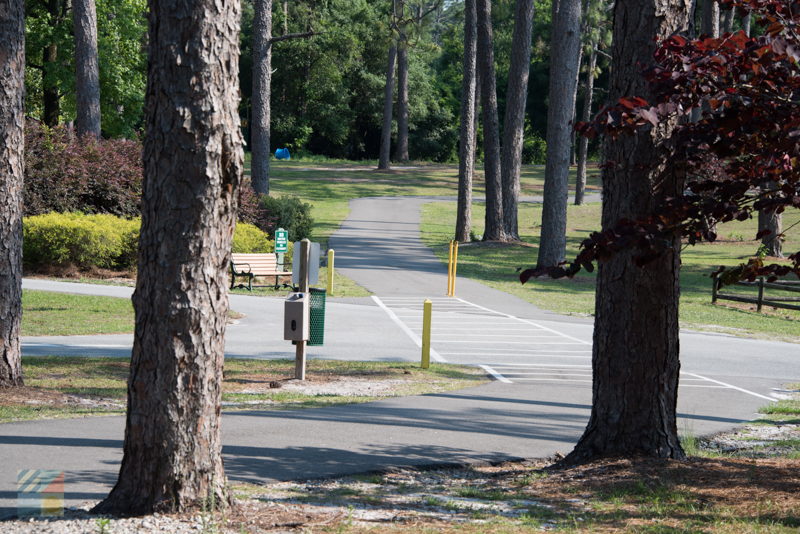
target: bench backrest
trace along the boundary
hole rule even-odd
[[[284,271],[278,265],[275,253],[232,253],[231,260],[237,270],[242,269],[246,269],[248,265],[251,272],[255,275],[264,275]]]

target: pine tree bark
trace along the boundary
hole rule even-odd
[[[459,170],[458,193],[455,237],[456,241],[465,242],[470,241],[471,221],[472,187],[473,182],[476,135],[476,101],[477,69],[476,60],[477,43],[476,0],[465,0],[464,48],[459,150]]]
[[[252,98],[251,149],[251,186],[258,195],[269,195],[270,164],[271,150],[270,144],[271,126],[271,76],[272,42],[272,0],[254,0],[253,57]]]
[[[504,232],[509,240],[519,240],[518,221],[518,202],[520,190],[520,177],[524,136],[525,109],[527,101],[534,8],[534,0],[517,0],[515,12],[515,24],[513,33],[504,125],[502,148],[501,173],[504,228]]]
[[[378,169],[382,170],[386,170],[390,168],[391,141],[394,86],[394,75],[397,52],[397,47],[393,44],[389,47],[388,58],[388,62],[384,96],[384,104],[380,151]]]
[[[397,63],[398,88],[397,107],[397,124],[398,128],[395,160],[401,162],[409,162],[409,121],[408,66],[408,45],[407,38],[402,32],[398,40]]]
[[[123,458],[118,481],[108,497],[95,508],[96,512],[140,515],[156,512],[178,511],[207,506],[212,498],[222,506],[227,501],[221,452],[220,409],[224,337],[228,308],[227,269],[236,214],[236,198],[243,166],[242,145],[238,116],[239,2],[150,0],[148,83],[145,109],[144,180],[137,284],[133,299],[136,315]]]
[[[574,202],[575,205],[582,205],[584,202],[586,183],[586,174],[588,151],[588,138],[584,136],[578,136],[576,188]],[[597,50],[593,48],[590,55],[584,95],[584,104],[581,117],[581,122],[588,122],[591,117],[591,112],[593,101],[595,71],[597,60]]]
[[[493,46],[493,31],[491,17],[491,0],[477,0],[477,37],[478,41],[477,60],[481,84],[484,149],[484,168],[486,200],[485,205],[485,224],[483,241],[505,241],[502,194],[500,142]]]
[[[73,0],[73,22],[75,38],[76,90],[76,133],[80,136],[91,135],[98,139],[101,134],[100,88],[97,43],[97,22],[95,0]]]
[[[0,163],[0,265],[0,387],[23,386],[20,344],[22,260],[22,206],[24,167],[24,100],[25,38],[24,27],[25,5],[23,0],[7,0],[0,10]]]
[[[703,0],[702,13],[702,25],[701,32],[706,35],[712,37],[719,37],[720,33],[720,8],[718,3],[714,0]]]
[[[43,110],[42,120],[48,127],[54,127],[58,125],[60,120],[60,97],[57,85],[54,83],[56,63],[58,60],[58,47],[54,44],[49,44],[44,48],[43,53],[42,86]]]
[[[566,234],[569,169],[572,123],[574,114],[580,44],[581,0],[562,0],[553,4],[553,27],[552,36],[547,135],[547,149],[541,234],[537,265],[541,267],[555,266],[564,261],[566,254]]]
[[[564,461],[568,465],[605,457],[640,455],[665,458],[684,458],[675,425],[679,374],[678,308],[679,290],[680,238],[674,235],[667,253],[642,267],[633,264],[633,251],[620,252],[599,265],[596,295],[596,314],[593,345],[593,404],[589,423],[580,441]],[[674,150],[669,139],[675,122],[670,120],[651,130],[607,140],[606,160],[615,164],[605,169],[603,178],[604,192],[602,227],[607,231],[622,218],[635,219],[648,213],[666,197],[680,194],[684,184],[682,169],[671,160]],[[652,63],[656,44],[674,33],[685,31],[688,21],[688,6],[686,2],[654,0],[617,0],[615,5],[610,94],[611,102],[630,94],[652,99],[652,92],[640,73]]]
[[[758,232],[769,232],[762,236],[761,241],[765,253],[769,256],[777,258],[783,258],[782,237],[782,214],[775,211],[775,209],[762,209],[758,211]],[[762,192],[772,192],[776,190],[777,184],[771,181],[766,181],[761,186]]]

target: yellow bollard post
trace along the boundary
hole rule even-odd
[[[455,289],[457,269],[458,257],[458,249],[459,245],[458,241],[453,241],[453,246],[454,250],[453,255],[452,270],[450,290],[450,295],[448,296],[455,297]]]
[[[334,282],[334,267],[335,253],[333,249],[328,249],[327,275],[327,296],[333,296]]]
[[[432,308],[432,304],[431,300],[427,299],[424,302],[423,313],[422,351],[421,366],[424,369],[428,369],[430,365],[431,328]]]
[[[453,276],[453,268],[454,246],[454,241],[451,240],[449,244],[448,270],[447,289],[446,296],[452,296],[451,292]]]

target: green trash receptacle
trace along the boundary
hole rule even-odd
[[[323,345],[324,339],[325,315],[326,299],[326,290],[321,288],[310,288],[310,328],[308,346],[319,346]]]

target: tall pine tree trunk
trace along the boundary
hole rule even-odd
[[[100,138],[101,131],[100,88],[97,43],[97,20],[94,0],[73,0],[73,21],[75,37],[76,93],[76,133],[80,136],[88,134]]]
[[[455,239],[461,242],[470,241],[471,221],[472,187],[473,181],[476,137],[476,87],[477,83],[476,72],[477,31],[476,20],[476,0],[465,0],[464,48],[460,127],[459,158],[459,171],[458,194]]]
[[[271,100],[272,14],[272,0],[254,0],[253,56],[251,145],[251,184],[254,191],[259,194],[269,195],[270,160],[271,152],[270,142]]]
[[[578,139],[576,188],[574,203],[576,205],[582,205],[584,201],[586,182],[586,174],[588,151],[588,138],[581,135]],[[597,50],[593,48],[590,55],[587,75],[584,96],[584,105],[581,117],[581,122],[588,122],[591,117],[591,111],[593,99],[595,71],[597,59]]]
[[[684,456],[677,433],[676,412],[679,372],[678,307],[679,291],[680,239],[675,235],[666,254],[640,268],[632,262],[633,251],[623,251],[600,264],[597,281],[593,355],[593,405],[589,423],[581,439],[564,461],[569,465],[603,457],[642,455],[665,458],[680,458]],[[675,122],[670,120],[649,131],[607,139],[606,159],[614,165],[606,168],[603,179],[604,193],[602,224],[604,230],[611,229],[620,218],[636,219],[651,212],[665,197],[678,195],[683,191],[684,177],[671,159],[674,152],[669,139]],[[634,95],[653,100],[650,88],[643,78],[641,70],[653,64],[656,43],[687,28],[689,6],[684,2],[665,2],[658,0],[616,0],[614,15],[614,28],[610,90],[610,101],[616,102],[620,97]]]
[[[23,0],[6,0],[0,11],[0,163],[0,234],[0,387],[19,386],[23,385],[21,362],[20,341],[22,261],[22,205],[24,166],[24,98],[25,42],[24,23],[25,5]]]
[[[398,40],[397,65],[398,86],[397,109],[397,122],[398,128],[395,160],[401,162],[408,162],[409,158],[409,121],[408,66],[408,46],[407,37],[402,33]]]
[[[516,0],[515,23],[512,44],[503,136],[501,171],[504,231],[508,239],[519,240],[518,221],[518,203],[520,188],[520,178],[524,133],[525,109],[527,100],[534,7],[534,0]]]
[[[221,505],[227,501],[221,452],[220,409],[224,338],[228,308],[227,271],[243,162],[238,112],[239,2],[150,0],[148,84],[145,109],[144,180],[137,284],[133,299],[136,315],[134,342],[128,386],[128,405],[123,458],[117,484],[95,511],[134,514],[184,510],[207,505],[212,497]]]
[[[49,127],[53,127],[58,125],[60,120],[60,97],[58,87],[55,81],[55,71],[57,67],[56,63],[58,60],[58,48],[56,44],[47,44],[43,51],[42,87],[43,109],[42,121]]]
[[[388,62],[386,80],[384,94],[384,103],[382,127],[378,169],[385,170],[390,168],[392,119],[394,84],[394,74],[397,52],[397,48],[393,42],[389,49],[388,56]]]
[[[477,36],[478,40],[477,61],[481,83],[484,148],[484,170],[486,199],[484,241],[505,241],[502,195],[500,142],[493,46],[493,33],[491,17],[491,0],[477,0]]]
[[[703,0],[702,17],[702,33],[712,37],[719,37],[720,33],[720,8],[718,3],[714,0]]]
[[[562,0],[553,4],[553,29],[552,36],[547,135],[547,150],[540,243],[537,264],[541,267],[555,266],[565,260],[569,169],[572,125],[574,113],[580,44],[581,0]]]

